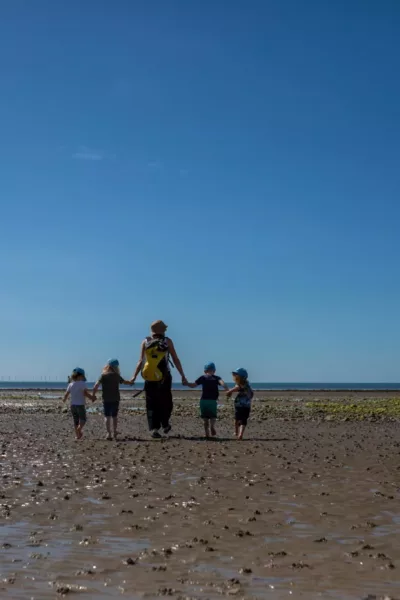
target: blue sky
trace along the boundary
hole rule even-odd
[[[0,374],[23,379],[64,376],[79,364],[94,378],[107,358],[117,355],[127,376],[135,368],[139,343],[153,319],[165,319],[189,377],[200,374],[204,361],[215,360],[223,377],[240,364],[248,368],[253,381],[400,381],[399,191],[400,187],[400,4],[395,0],[302,0],[190,0],[104,1],[2,0],[0,8],[0,192],[2,216],[0,321],[2,334]]]

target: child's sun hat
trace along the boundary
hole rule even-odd
[[[73,373],[76,373],[77,374],[85,377],[85,373],[84,369],[80,368],[81,367],[77,367],[73,369]]]
[[[240,377],[244,379],[248,379],[248,373],[246,369],[242,368],[238,368],[232,372],[234,375],[238,375]]]

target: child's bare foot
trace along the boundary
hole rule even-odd
[[[212,426],[211,429],[211,436],[216,437],[217,435],[217,433],[215,427]]]
[[[107,433],[106,438],[107,441],[112,441],[113,438],[112,437],[111,433]]]

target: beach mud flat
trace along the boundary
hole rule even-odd
[[[143,400],[124,392],[119,441],[105,441],[102,418],[93,405],[83,440],[74,442],[71,418],[57,398],[43,398],[47,393],[8,391],[0,396],[0,598],[33,599],[70,597],[94,599],[113,598],[143,598],[210,599],[226,597],[253,599],[293,598],[350,600],[384,598],[400,599],[400,441],[399,400],[392,393],[276,393],[259,393],[243,443],[232,438],[232,404],[221,397],[219,440],[207,441],[202,438],[202,424],[197,415],[197,394],[177,393],[171,436],[160,441],[148,439]]]

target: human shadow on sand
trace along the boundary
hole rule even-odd
[[[204,436],[195,436],[173,435],[171,436],[154,439],[150,437],[135,437],[125,436],[113,441],[116,443],[141,442],[161,442],[165,443],[169,441],[199,441],[215,443],[236,442],[234,443],[243,442],[287,442],[291,440],[288,438],[278,438],[270,437],[266,438],[256,437],[250,437],[239,440],[234,437],[223,437],[207,438]],[[105,442],[107,440],[101,439],[95,440],[97,441]],[[111,444],[111,441],[106,442]]]

